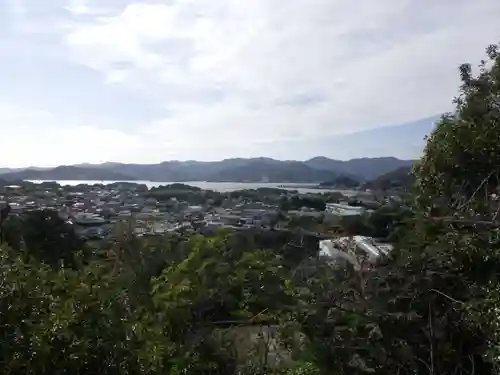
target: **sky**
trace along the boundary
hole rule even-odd
[[[458,67],[463,62],[477,63],[483,58],[486,46],[500,41],[500,0],[251,0],[140,0],[2,0],[0,11],[0,167],[42,166],[113,161],[151,163],[167,160],[219,160],[224,158],[264,156],[282,159],[303,159],[319,155],[342,159],[386,154],[407,158],[418,152],[386,131],[378,134],[374,129],[392,125],[409,123],[452,110],[452,100],[459,88]],[[373,135],[359,144],[345,135],[360,132]],[[369,144],[383,141],[384,149]]]

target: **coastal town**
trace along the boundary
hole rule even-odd
[[[121,183],[67,186],[52,182],[35,183],[23,182],[17,185],[6,185],[0,191],[0,206],[10,206],[10,215],[22,217],[27,211],[46,210],[57,212],[58,216],[74,229],[75,233],[82,239],[95,242],[112,240],[119,232],[118,228],[126,228],[139,237],[160,235],[172,232],[187,231],[210,235],[221,229],[240,231],[254,230],[263,231],[300,231],[319,240],[319,253],[333,257],[332,249],[341,246],[346,241],[343,235],[332,236],[332,229],[340,227],[347,222],[354,222],[367,218],[382,207],[399,207],[402,199],[397,195],[390,195],[361,190],[344,194],[340,191],[301,193],[296,190],[266,188],[228,192],[220,192],[205,190],[185,184],[172,184],[149,189],[144,185],[133,183]],[[374,246],[375,240],[367,236],[353,237],[363,249],[364,243],[371,243],[369,253],[386,252],[386,245]]]

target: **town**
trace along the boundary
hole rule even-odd
[[[136,237],[164,235],[173,232],[196,232],[205,235],[215,234],[218,229],[238,231],[272,231],[297,232],[318,239],[318,254],[334,258],[347,259],[344,254],[352,248],[361,252],[364,258],[374,261],[390,249],[390,232],[395,221],[387,220],[387,215],[401,208],[402,197],[393,191],[391,195],[360,190],[350,194],[338,192],[300,193],[294,190],[264,188],[221,193],[178,183],[148,189],[144,184],[124,183],[66,186],[53,182],[34,183],[23,182],[16,185],[6,185],[0,191],[0,206],[8,206],[11,216],[22,217],[25,213],[40,210],[54,211],[81,239],[91,242],[94,246],[111,241],[121,232],[116,228],[128,228]],[[380,221],[380,212],[385,212],[385,219],[379,228],[370,227],[370,222]]]

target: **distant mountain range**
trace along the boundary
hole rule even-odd
[[[26,168],[0,168],[0,175],[2,175],[8,173],[18,172],[22,171],[27,170],[27,169],[36,171],[40,170],[44,170],[53,169],[53,168],[32,167],[28,167]]]
[[[0,167],[0,178],[11,181],[18,180],[82,180],[127,181],[141,180],[163,182],[185,182],[189,181],[252,182],[294,183],[305,182],[310,183],[343,181],[345,184],[349,178],[363,183],[382,177],[379,182],[382,186],[393,180],[394,176],[385,174],[401,169],[396,173],[396,177],[401,176],[401,172],[413,165],[413,159],[419,158],[425,145],[425,136],[431,133],[439,116],[434,116],[407,123],[377,128],[340,136],[320,138],[312,143],[304,141],[277,142],[273,144],[273,152],[277,155],[288,153],[290,149],[297,150],[299,156],[301,151],[314,149],[319,154],[351,156],[352,159],[345,161],[319,156],[303,161],[286,161],[267,158],[236,158],[213,162],[187,161],[168,161],[156,164],[129,164],[109,162],[101,164],[83,164],[53,168],[32,167],[12,169]],[[381,155],[400,155],[404,160],[393,157],[373,157],[355,158],[360,154],[368,156]],[[303,154],[302,158],[307,158],[308,154]]]
[[[69,166],[59,166],[59,167],[48,169],[31,168],[27,169],[2,173],[0,168],[0,177],[4,180],[10,181],[27,180],[98,180],[121,181],[135,180],[133,177],[111,170],[96,168]]]
[[[361,182],[372,180],[380,176],[403,167],[409,167],[414,164],[414,160],[402,160],[392,157],[370,158],[353,159],[346,161],[335,160],[324,157],[317,157],[304,161],[284,161],[267,158],[255,158],[245,159],[241,158],[227,159],[215,162],[185,161],[168,161],[157,164],[126,164],[120,163],[84,164],[69,166],[61,166],[54,168],[32,168],[12,170],[0,167],[0,175],[2,179],[10,181],[27,180],[82,180],[127,181],[142,180],[164,182],[208,181],[213,182],[260,182],[283,183],[292,182],[296,183],[332,181],[341,176],[347,176],[356,179]]]

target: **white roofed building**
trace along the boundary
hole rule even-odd
[[[360,236],[355,236],[351,237],[342,237],[326,240],[319,241],[319,256],[329,258],[333,263],[342,262],[346,262],[351,263],[356,270],[360,270],[363,264],[373,264],[382,257],[387,255],[392,249],[392,245],[377,242],[376,240],[370,237]]]

